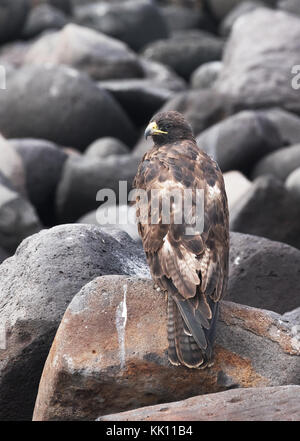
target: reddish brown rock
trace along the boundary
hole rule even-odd
[[[110,415],[99,418],[100,421],[300,421],[300,386],[291,385],[291,386],[269,387],[231,390],[218,393],[195,397],[182,401],[148,407],[118,414]]]
[[[61,322],[43,371],[34,413],[33,420],[94,420],[100,416],[156,404],[181,400],[194,396],[217,392],[235,387],[259,387],[300,383],[300,346],[294,326],[275,313],[227,302],[222,303],[215,355],[214,366],[203,371],[171,366],[167,358],[167,335],[166,304],[164,296],[153,289],[151,280],[132,278],[125,276],[105,276],[96,279],[85,286],[72,300]]]

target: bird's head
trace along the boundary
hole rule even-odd
[[[182,114],[176,111],[170,111],[166,112],[162,112],[155,115],[151,120],[145,131],[145,135],[146,139],[150,136],[152,137],[155,144],[158,145],[162,145],[178,141],[179,140],[194,139],[192,129],[190,125],[184,118]]]

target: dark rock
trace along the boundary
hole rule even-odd
[[[42,32],[49,29],[61,29],[67,24],[68,20],[65,14],[60,10],[48,4],[41,4],[36,7],[31,9],[22,32],[22,37],[26,39],[32,38],[38,35]]]
[[[191,30],[189,31],[177,31],[171,38],[155,42],[147,46],[144,51],[143,54],[146,58],[163,63],[170,67],[183,78],[188,79],[195,69],[202,64],[212,61],[221,60],[223,49],[223,44],[222,40],[212,34],[198,30]]]
[[[231,31],[233,26],[237,19],[246,14],[253,11],[258,8],[265,6],[262,1],[252,0],[247,0],[238,3],[225,17],[222,21],[220,25],[220,34],[225,37],[228,37]]]
[[[0,182],[0,246],[10,253],[13,253],[21,242],[27,237],[41,230],[41,225],[34,209],[29,202],[18,193],[9,187]]]
[[[213,90],[195,90],[178,94],[164,105],[160,111],[176,110],[184,114],[185,117],[191,125],[196,136],[204,130],[214,124],[222,120],[232,113],[233,105],[230,97],[217,93]],[[140,157],[151,147],[151,143],[142,136],[134,150],[135,154]]]
[[[167,38],[168,34],[168,29],[167,24],[159,9],[151,0],[129,0],[115,2],[101,3],[86,5],[75,9],[75,15],[77,22],[84,26],[88,26],[124,42],[137,51],[149,43],[158,39]]]
[[[73,24],[69,24],[60,31],[41,36],[32,46],[28,51],[25,58],[25,62],[29,64],[36,64],[45,65],[45,63],[50,63],[56,65],[65,64],[87,73],[93,78],[97,80],[128,78],[140,77],[144,74],[142,68],[136,55],[123,43],[105,35],[90,29]],[[64,50],[67,46],[68,50]]]
[[[6,348],[0,351],[0,420],[27,420],[31,418],[41,373],[58,325],[69,303],[82,286],[98,276],[109,274],[147,275],[148,271],[142,250],[123,232],[121,243],[97,227],[85,225],[63,225],[40,233],[25,240],[18,249],[15,256],[5,261],[0,267],[0,305],[1,325],[6,327]]]
[[[288,190],[296,197],[298,198],[298,202],[299,204],[300,194],[300,164],[287,178],[285,185]]]
[[[299,64],[300,21],[298,17],[287,14],[281,11],[275,11],[265,8],[261,8],[243,16],[241,20],[236,22],[226,47],[223,59],[224,66],[215,87],[220,92],[234,96],[236,101],[236,107],[240,109],[246,108],[279,107],[300,114],[299,91],[293,87],[292,67]],[[266,29],[268,29],[268,36],[266,39]]]
[[[259,176],[266,175],[272,175],[283,182],[296,168],[300,167],[300,144],[298,144],[293,146],[280,149],[262,158],[256,165],[252,171],[251,176],[254,179]]]
[[[102,138],[95,141],[87,148],[85,152],[85,156],[89,157],[98,158],[105,158],[112,155],[121,155],[129,153],[129,149],[126,145],[116,138],[106,137],[107,138]]]
[[[144,72],[145,79],[151,81],[156,84],[170,91],[176,92],[180,92],[186,90],[186,84],[184,80],[175,73],[172,69],[161,63],[150,60],[140,57],[140,61],[142,65]]]
[[[230,226],[232,231],[234,231],[266,237],[272,240],[286,243],[300,249],[300,226],[299,222],[300,210],[299,200],[290,192],[285,188],[281,182],[272,177],[263,176],[257,179],[246,194],[239,201],[235,206],[231,213],[231,217]]]
[[[212,13],[216,18],[216,19],[221,20],[228,14],[238,5],[243,1],[241,0],[204,0],[207,6]],[[278,0],[263,0],[264,4],[268,6],[276,6],[276,4]]]
[[[126,199],[119,202],[127,204],[127,194],[131,188],[132,182],[136,174],[139,162],[139,158],[128,155],[113,155],[106,158],[97,159],[88,157],[76,158],[69,158],[65,164],[61,181],[58,187],[56,200],[57,214],[61,222],[72,222],[89,212],[98,208],[103,200],[97,202],[96,197],[99,190],[108,189],[112,190],[116,196],[116,202],[118,203],[120,195],[119,190],[120,181],[126,181],[128,190],[121,193]]]
[[[2,0],[0,7],[0,44],[4,43],[8,41],[14,40],[20,37],[27,15],[29,11],[29,0]]]
[[[300,305],[299,293],[300,275],[300,251],[297,249],[282,243],[273,241],[260,237],[236,233],[231,233],[230,242],[230,264],[228,290],[225,299],[235,302],[255,307],[274,311],[281,314],[294,309]]]
[[[107,415],[98,419],[98,421],[190,421],[299,421],[300,417],[300,386],[292,385],[287,386],[241,389],[236,389],[213,394],[190,398],[186,400],[152,406],[112,415]]]
[[[9,253],[5,250],[2,248],[0,248],[0,264],[6,259],[9,257]]]
[[[105,229],[109,234],[113,234],[119,230],[124,231],[137,243],[142,243],[138,232],[136,221],[136,209],[134,206],[120,205],[116,207],[115,206],[99,208],[85,215],[78,220],[77,223],[85,223],[99,226]]]
[[[175,93],[167,89],[162,85],[151,80],[139,79],[130,79],[128,80],[121,80],[103,81],[99,83],[100,87],[110,93],[122,107],[136,126],[142,126],[146,124],[152,116],[155,113],[170,99],[175,95]]]
[[[0,135],[0,172],[11,182],[12,188],[23,195],[27,194],[26,193],[25,185],[25,172],[21,157],[12,147],[9,142],[4,138]]]
[[[197,89],[205,89],[213,87],[213,86],[221,72],[223,64],[219,61],[212,62],[206,63],[197,68],[193,73],[191,77],[191,82],[192,88]]]
[[[300,143],[300,118],[297,116],[291,113],[279,108],[270,108],[272,109],[262,110],[262,111],[276,126],[280,133],[285,145],[291,145],[295,144]]]
[[[216,160],[223,172],[231,170],[240,170],[246,174],[249,173],[253,166],[261,157],[282,147],[283,142],[279,133],[275,125],[265,116],[259,112],[251,111],[244,111],[230,117],[201,133],[197,140],[198,146],[204,150]]]
[[[8,82],[7,91],[1,95],[0,108],[0,130],[7,138],[28,138],[46,139],[62,145],[73,147],[82,150],[96,139],[106,136],[114,136],[129,144],[135,142],[135,132],[131,123],[117,102],[105,91],[100,89],[86,76],[73,69],[63,66],[28,66],[18,70]]]
[[[73,11],[72,5],[72,1],[74,0],[48,0],[50,4],[54,6],[56,8],[61,10],[66,14],[67,14],[71,15]],[[33,0],[35,1],[37,0]]]
[[[278,4],[278,8],[281,9],[286,12],[300,16],[300,5],[298,0],[279,0]]]
[[[176,31],[201,28],[202,29],[210,30],[213,28],[213,24],[209,17],[210,16],[205,15],[203,10],[200,8],[194,9],[187,7],[183,6],[177,5],[171,5],[165,6],[160,9],[167,23],[169,29],[171,33]]]
[[[300,376],[300,346],[295,340],[288,322],[283,323],[280,314],[227,302],[222,303],[218,326],[214,365],[210,369],[201,370],[172,366],[167,360],[167,320],[165,296],[153,289],[153,281],[123,276],[107,276],[96,279],[87,285],[74,297],[65,314],[57,333],[43,371],[34,413],[33,420],[94,420],[101,415],[128,410],[135,408],[181,400],[192,396],[216,392],[234,387],[256,387],[299,384]]]
[[[25,167],[26,177],[26,186],[29,199],[36,209],[38,214],[44,225],[49,226],[55,224],[54,207],[56,188],[61,176],[64,163],[67,158],[67,154],[60,148],[54,144],[48,141],[32,139],[16,139],[9,141],[10,145],[18,152],[22,159]]]

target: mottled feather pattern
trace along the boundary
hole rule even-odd
[[[216,163],[204,152],[199,149],[193,137],[187,130],[185,134],[188,139],[182,139],[156,143],[145,155],[140,164],[134,183],[135,188],[146,190],[150,196],[152,189],[156,189],[163,196],[168,189],[204,189],[204,231],[191,235],[186,235],[186,224],[184,218],[181,225],[174,224],[174,213],[177,208],[175,200],[171,206],[172,215],[169,225],[164,225],[159,218],[159,224],[151,225],[151,197],[148,201],[148,222],[138,226],[149,265],[154,282],[164,291],[168,293],[168,333],[170,362],[175,365],[182,364],[191,368],[202,368],[210,364],[218,309],[217,304],[224,294],[227,287],[228,267],[229,234],[227,201],[222,173]],[[195,200],[193,196],[193,212],[195,207]]]

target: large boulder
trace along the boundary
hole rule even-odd
[[[254,179],[259,176],[266,175],[272,175],[281,181],[285,181],[288,176],[297,168],[300,167],[300,144],[299,144],[283,148],[276,151],[265,156],[257,163],[252,171],[251,176]]]
[[[168,101],[160,110],[161,111],[177,110],[182,113],[192,126],[195,136],[196,136],[203,131],[212,125],[224,119],[233,112],[233,102],[229,95],[224,95],[217,93],[213,88],[208,90],[195,90],[179,93],[173,98]],[[135,147],[134,151],[140,158],[150,148],[151,144],[142,136]]]
[[[105,158],[112,155],[121,155],[129,153],[129,148],[123,143],[119,140],[115,138],[111,137],[105,137],[99,139],[95,141],[87,148],[85,152],[85,156],[89,157],[98,158]]]
[[[244,389],[236,389],[187,399],[187,400],[153,406],[106,416],[96,419],[100,421],[186,421],[299,421],[300,417],[300,386],[292,385],[288,386],[268,387],[264,387]]]
[[[6,348],[0,351],[0,420],[27,420],[31,419],[41,373],[55,333],[65,310],[75,294],[88,282],[98,276],[109,274],[148,275],[143,251],[124,233],[119,241],[95,226],[77,224],[59,226],[49,230],[45,230],[25,240],[18,249],[16,254],[0,265],[0,315],[1,331],[4,325],[6,332]]]
[[[130,191],[132,182],[136,174],[139,162],[139,158],[128,154],[123,155],[112,155],[106,158],[78,157],[71,157],[66,161],[60,183],[57,190],[56,203],[57,215],[61,222],[72,222],[89,212],[99,207],[104,200],[101,196],[97,202],[96,196],[100,190],[108,190],[113,191],[117,201],[111,201],[118,203],[121,196],[123,199],[120,203],[127,203],[127,193]]]
[[[50,66],[27,66],[20,69],[11,77],[7,79],[7,91],[1,95],[0,108],[0,130],[7,138],[18,138],[25,137],[49,140],[59,144],[83,150],[92,142],[100,137],[113,135],[126,143],[132,143],[135,139],[135,131],[127,116],[112,96],[100,88],[84,74],[65,66]]]
[[[174,3],[161,7],[160,10],[166,21],[170,32],[173,32],[190,29],[212,29],[212,22],[209,16],[206,15],[200,5],[197,9],[182,5],[175,4]]]
[[[198,67],[193,73],[191,77],[191,84],[192,88],[197,89],[205,89],[213,87],[216,81],[220,74],[223,64],[221,61],[213,61],[204,64]]]
[[[230,227],[232,231],[240,232],[265,237],[275,241],[283,242],[300,249],[300,227],[299,222],[300,210],[299,199],[284,187],[283,183],[271,176],[263,176],[257,178],[244,196],[240,199],[231,212]]]
[[[0,7],[0,44],[12,40],[16,39],[20,36],[28,13],[30,8],[29,0],[2,0]]]
[[[230,240],[230,257],[228,289],[225,299],[235,302],[259,308],[271,310],[281,314],[291,311],[300,306],[299,290],[300,280],[300,273],[298,269],[300,265],[300,250],[283,243],[273,241],[260,237],[250,235],[235,233],[231,233]]]
[[[178,74],[187,80],[195,69],[202,64],[212,61],[220,60],[222,58],[223,46],[223,41],[212,34],[199,30],[191,30],[187,31],[177,31],[171,38],[158,41],[147,46],[143,52],[145,58],[163,63],[170,67]]]
[[[300,5],[298,0],[279,0],[278,7],[280,9],[281,9],[286,12],[300,16]]]
[[[279,314],[226,302],[222,302],[216,342],[214,366],[203,371],[169,364],[167,356],[167,320],[165,296],[153,289],[153,281],[122,276],[106,276],[96,279],[87,285],[74,297],[63,318],[52,346],[43,371],[34,413],[33,420],[93,420],[102,415],[162,403],[166,403],[208,393],[216,392],[237,387],[250,387],[300,384],[300,348],[288,321],[283,322]]]
[[[197,138],[198,146],[205,151],[216,160],[223,172],[234,170],[239,170],[245,173],[249,173],[256,162],[265,155],[278,149],[283,146],[283,141],[275,125],[265,116],[259,112],[251,111],[244,111],[236,114],[213,126],[200,134]]]
[[[122,0],[111,2],[84,5],[75,9],[75,18],[80,25],[91,27],[124,42],[137,51],[149,43],[155,40],[168,37],[168,27],[166,22],[158,7],[150,0]]]
[[[36,209],[38,214],[44,225],[48,226],[55,224],[54,205],[56,188],[61,177],[63,166],[67,158],[67,154],[57,145],[48,141],[33,139],[12,139],[8,142],[17,152],[21,157],[25,166],[27,195],[29,199]]]
[[[35,64],[44,65],[48,63],[56,65],[65,64],[87,73],[96,80],[139,77],[143,75],[142,68],[136,56],[124,43],[90,29],[73,24],[69,24],[60,31],[41,36],[29,49],[24,60],[28,64]]]
[[[241,108],[253,108],[277,106],[300,114],[300,104],[298,91],[292,87],[292,70],[294,65],[299,65],[300,33],[300,20],[295,16],[265,8],[260,8],[241,17],[235,24],[226,48],[223,60],[224,66],[216,85],[218,91],[227,94],[231,94],[235,97],[237,106]],[[266,28],[269,32],[266,38]]]
[[[220,34],[225,37],[229,36],[233,26],[237,19],[248,13],[253,11],[265,5],[263,2],[258,0],[247,0],[245,1],[240,1],[225,17],[222,21],[220,25]]]

